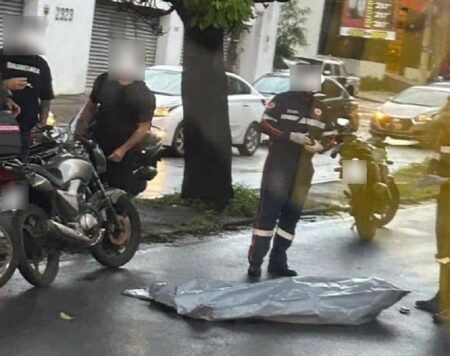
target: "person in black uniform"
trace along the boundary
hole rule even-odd
[[[86,131],[89,121],[94,120],[92,132],[95,140],[101,147],[108,159],[107,172],[104,178],[111,187],[119,188],[129,192],[132,181],[134,148],[149,132],[155,106],[155,96],[141,79],[143,73],[136,73],[135,56],[139,56],[139,51],[133,54],[133,50],[129,44],[124,49],[115,51],[114,69],[97,77],[95,81],[89,99],[83,109],[76,128],[76,135],[83,135]],[[121,56],[130,58],[123,61],[118,60]]]
[[[299,64],[291,68],[291,90],[276,96],[268,105],[262,121],[262,131],[270,136],[271,140],[268,156],[264,168],[261,189],[261,197],[257,217],[254,223],[252,242],[248,254],[249,265],[248,275],[259,277],[261,273],[261,265],[265,256],[269,250],[273,235],[274,239],[268,269],[269,273],[278,276],[296,276],[296,272],[288,268],[286,251],[290,246],[294,237],[296,225],[300,217],[302,210],[311,182],[314,171],[311,160],[315,153],[321,153],[331,147],[336,133],[333,121],[326,118],[326,108],[320,100],[321,95],[311,90],[320,91],[320,65]],[[319,81],[313,85],[308,85],[312,81]]]
[[[27,156],[30,143],[30,131],[37,123],[46,124],[50,110],[50,102],[54,98],[51,73],[49,66],[46,60],[38,54],[35,32],[42,30],[34,21],[29,21],[21,17],[17,17],[18,25],[13,28],[7,28],[5,44],[5,48],[0,50],[0,71],[2,74],[4,87],[12,92],[12,100],[20,106],[21,112],[16,118],[19,124],[22,135],[22,148],[23,146],[22,159]],[[13,36],[9,33],[13,31],[16,32]]]
[[[434,148],[438,157],[430,161],[429,173],[435,176],[436,183],[440,184],[440,190],[437,202],[436,233],[437,243],[437,253],[436,258],[440,267],[439,291],[431,300],[422,300],[416,302],[416,307],[429,312],[435,315],[435,321],[441,321],[450,322],[450,96],[448,102],[443,109],[436,120],[432,122],[428,135],[428,141],[434,144]]]

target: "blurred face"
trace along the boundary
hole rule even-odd
[[[109,77],[114,80],[129,80],[133,81],[138,80],[143,80],[145,73],[145,51],[144,42],[142,41],[123,39],[114,39],[110,41],[109,54]]]
[[[321,87],[321,70],[322,66],[319,64],[309,65],[311,64],[299,64],[291,67],[290,70],[290,77],[291,83],[290,87],[291,91],[308,92],[313,92],[320,91]]]
[[[45,18],[38,16],[5,16],[4,19],[5,26],[4,33],[4,52],[8,55],[40,55],[45,54],[46,28]]]

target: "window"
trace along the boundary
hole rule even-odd
[[[323,74],[326,75],[333,75],[333,71],[330,63],[325,63],[323,67]]]
[[[325,95],[327,99],[332,98],[336,98],[341,96],[341,91],[340,87],[330,80],[325,80],[323,84],[322,85],[322,93],[325,94]]]
[[[231,95],[242,95],[249,94],[252,92],[251,91],[250,87],[240,80],[236,78],[229,76],[228,77],[228,94]]]

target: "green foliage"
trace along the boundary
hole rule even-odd
[[[439,191],[439,187],[434,185],[424,187],[418,185],[418,181],[426,175],[427,173],[429,162],[425,161],[421,163],[414,163],[400,169],[394,173],[394,177],[398,185],[402,204],[414,204],[435,198]]]
[[[281,13],[278,28],[275,59],[274,63],[275,69],[285,69],[286,65],[284,64],[283,59],[293,59],[295,55],[295,47],[307,46],[307,43],[305,23],[307,19],[307,15],[311,13],[311,8],[301,8],[301,0],[291,0],[291,1],[283,4],[281,8]]]
[[[252,217],[256,214],[259,198],[257,192],[242,185],[234,185],[234,197],[223,211],[224,215],[236,217]],[[214,207],[200,200],[186,200],[181,198],[181,194],[175,193],[176,194],[166,195],[154,201],[157,203],[165,205],[189,207],[202,212],[213,212]]]
[[[198,27],[202,29],[213,27],[226,30],[230,30],[238,26],[242,25],[242,23],[252,18],[253,15],[252,10],[254,4],[252,0],[180,0],[181,5],[188,13],[190,24],[193,27]]]

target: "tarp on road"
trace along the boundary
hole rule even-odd
[[[156,302],[174,308],[178,314],[197,319],[213,321],[255,318],[273,321],[308,324],[357,325],[371,321],[378,316],[380,312],[398,302],[407,292],[381,279],[375,278],[359,278],[347,279],[308,277],[295,277],[291,278],[282,278],[252,283],[196,279],[178,284],[162,283],[154,283],[149,288],[141,289],[133,289],[124,291],[125,295],[137,298]]]

